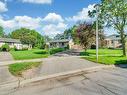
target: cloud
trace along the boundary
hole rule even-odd
[[[9,11],[8,10],[6,4],[0,1],[0,13],[3,12]]]
[[[59,24],[54,25],[56,24],[50,24],[43,27],[43,29],[42,29],[45,34],[45,35],[49,35],[50,37],[54,37],[55,35],[63,32],[67,27],[67,25],[63,23],[57,23]]]
[[[16,23],[16,25],[17,23],[19,27],[24,27],[28,28],[35,29],[40,27],[41,18],[37,17],[39,18],[34,18],[26,16],[15,16],[14,20]]]
[[[29,3],[42,4],[51,4],[52,2],[52,0],[20,0],[25,3]]]
[[[51,22],[49,23],[53,22],[54,23],[59,22],[63,22],[64,21],[62,17],[61,16],[61,15],[54,13],[50,13],[45,17],[44,17],[43,21],[47,22]]]
[[[48,15],[47,13],[47,17],[46,15],[42,20],[42,22],[46,23],[45,24],[42,29],[42,31],[43,31],[45,35],[47,35],[51,37],[54,37],[56,34],[61,33],[67,28],[67,24],[65,24],[64,20],[61,15],[54,13],[49,13]]]
[[[0,17],[0,26],[1,26],[5,29],[9,30],[9,32],[15,29],[17,29],[23,27],[31,29],[34,29],[40,32],[42,32],[42,34],[49,35],[47,36],[53,37],[57,34],[59,33],[63,33],[63,32],[67,27],[68,26],[65,22],[61,15],[54,13],[50,13],[48,14],[44,18],[38,17],[34,18],[29,16],[15,16],[15,17],[11,19],[5,20],[5,17],[3,16]]]
[[[4,27],[5,28],[14,28],[16,25],[14,21],[15,20],[6,20],[6,21],[2,19],[0,19],[0,26]]]
[[[66,18],[67,21],[71,21],[75,22],[80,21],[86,21],[87,22],[92,20],[88,15],[88,11],[92,11],[94,8],[95,4],[91,5],[90,4],[87,8],[83,8],[82,11],[78,12],[77,15],[76,15],[72,17]]]
[[[17,28],[24,27],[32,29],[35,29],[40,27],[41,18],[37,17],[39,18],[34,18],[26,16],[15,16],[13,19],[9,20],[0,19],[0,25],[4,27],[5,28]]]

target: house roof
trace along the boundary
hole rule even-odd
[[[50,43],[61,42],[67,42],[71,41],[67,39],[64,39],[60,40],[54,40],[48,42]]]
[[[112,35],[110,35],[106,37],[106,39],[115,40],[120,40],[120,38],[121,40],[120,35],[114,34]]]
[[[0,38],[0,42],[4,42],[17,43],[21,43],[19,39],[15,39],[7,38]]]

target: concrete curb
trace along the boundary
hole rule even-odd
[[[24,62],[42,62],[44,60],[42,59],[35,59],[31,60],[21,60],[9,61],[0,62],[0,67],[5,66],[7,66],[11,64]]]
[[[27,86],[31,83],[32,83],[48,80],[58,79],[70,77],[82,74],[87,73],[98,71],[102,69],[112,68],[116,68],[115,67],[114,65],[101,65],[103,66],[98,66],[82,69],[80,69],[72,71],[65,72],[53,74],[51,75],[43,76],[30,79],[24,80],[20,82],[18,81],[14,83],[7,84],[3,85],[0,85],[0,89],[7,88],[11,87],[12,88],[20,87]]]

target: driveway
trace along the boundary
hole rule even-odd
[[[0,52],[0,62],[7,61],[12,61],[13,59],[12,55],[8,52]]]
[[[43,65],[40,67],[38,75],[40,76],[44,75],[48,75],[57,73],[70,71],[78,69],[88,68],[91,67],[97,66],[101,65],[99,64],[85,60],[80,58],[79,55],[80,51],[78,50],[69,50],[67,51],[63,51],[65,52],[58,53],[54,55],[49,57],[50,58],[43,59]]]
[[[86,74],[76,76],[68,78],[66,78],[59,80],[51,80],[41,81],[19,89],[15,89],[5,90],[0,91],[0,95],[127,95],[127,69],[116,68],[114,69],[109,69],[101,70],[97,72],[94,72]]]
[[[28,76],[23,77],[28,79],[30,78],[37,77],[41,76],[54,74],[57,73],[65,72],[74,70],[79,69],[87,68],[97,66],[101,65],[100,64],[96,64],[96,63],[85,60],[80,58],[73,54],[74,55],[70,55],[73,53],[70,54],[70,52],[61,52],[63,53],[58,53],[59,56],[54,55],[49,57],[50,58],[41,59],[43,62],[41,66],[34,72],[29,76],[28,75],[30,74],[25,73],[27,74],[24,74]],[[8,68],[7,66],[3,66],[1,67],[0,68],[0,83],[12,82],[16,80],[18,79],[16,78],[15,78],[9,73]],[[3,53],[1,54],[10,55],[6,53],[7,54]],[[5,61],[8,62],[10,61]],[[15,60],[14,62],[16,63]],[[34,61],[33,59],[32,61]]]
[[[73,70],[87,68],[96,66],[100,66],[102,65],[92,62],[82,59],[79,57],[67,56],[69,57],[59,57],[53,56],[55,57],[51,57],[44,59],[43,58],[43,63],[38,72],[39,77],[40,76],[44,75],[48,75],[57,73],[71,71]]]

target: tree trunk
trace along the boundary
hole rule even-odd
[[[121,36],[122,48],[123,52],[123,56],[126,56],[126,47],[125,42],[126,44],[125,38],[123,33],[122,31]]]
[[[126,52],[125,41],[123,39],[122,43],[123,55],[124,56],[126,56]]]

